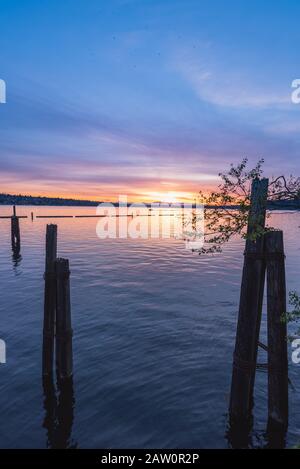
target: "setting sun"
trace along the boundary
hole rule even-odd
[[[190,192],[174,192],[168,191],[170,192],[150,192],[143,194],[145,199],[146,199],[152,202],[159,202],[173,204],[183,202],[190,202],[194,200],[196,195]]]

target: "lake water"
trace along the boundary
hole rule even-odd
[[[99,239],[96,234],[96,219],[21,219],[21,259],[13,258],[10,243],[10,220],[0,219],[0,278],[1,292],[0,315],[0,338],[5,340],[7,348],[7,363],[0,365],[0,448],[42,448],[48,446],[64,446],[84,448],[227,448],[231,444],[227,436],[227,414],[243,257],[243,241],[237,238],[225,246],[221,254],[200,256],[186,249],[183,241],[175,239],[137,240],[129,239]],[[44,393],[41,377],[41,346],[42,342],[44,250],[46,223],[58,224],[58,254],[70,260],[74,363],[74,385],[55,397],[49,389]],[[300,290],[300,252],[299,237],[300,213],[278,213],[272,215],[272,224],[284,229],[288,290]],[[249,446],[266,446],[267,373],[257,372],[253,431],[249,438]],[[289,374],[293,385],[290,389],[290,422],[286,441],[287,447],[300,443],[300,365],[290,364]],[[18,214],[92,214],[96,208],[66,207],[18,207]],[[264,310],[261,337],[265,343],[266,315]],[[0,207],[0,215],[11,214],[11,207]],[[262,350],[259,362],[266,362],[266,357]]]

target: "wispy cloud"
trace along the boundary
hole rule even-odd
[[[266,127],[266,131],[272,134],[277,135],[279,134],[289,136],[295,136],[300,137],[300,127],[299,116],[295,116],[294,120],[292,121],[290,120],[278,122],[270,125]]]
[[[290,92],[289,84],[287,82],[286,91],[274,90],[272,81],[265,87],[262,80],[261,86],[257,80],[255,80],[245,72],[234,70],[231,66],[229,62],[227,66],[220,66],[220,62],[215,62],[211,59],[206,58],[207,50],[203,56],[197,56],[188,49],[176,53],[174,64],[175,69],[190,85],[198,97],[202,100],[217,106],[232,108],[245,108],[266,109],[275,107],[278,108],[285,108],[291,105]]]

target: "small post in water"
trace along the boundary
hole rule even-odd
[[[20,233],[19,220],[17,216],[16,215],[16,207],[14,204],[13,209],[13,214],[11,218],[11,239],[12,249],[15,253],[19,253],[20,251],[21,246],[20,237]]]
[[[288,423],[288,367],[287,344],[287,328],[286,323],[283,319],[286,312],[286,293],[285,264],[283,235],[283,231],[274,231],[266,234],[265,239],[265,245],[267,261],[267,301],[268,323],[268,428],[286,431]]]
[[[56,303],[56,353],[57,371],[58,379],[63,380],[71,377],[73,373],[72,340],[71,314],[70,291],[70,286],[69,279],[70,275],[69,266],[69,260],[60,258],[55,261],[56,271],[57,290]]]
[[[55,260],[57,256],[57,225],[49,224],[51,225],[47,225],[46,234],[46,248],[45,271],[44,312],[43,341],[43,376],[46,377],[52,376],[53,370],[54,345],[55,323],[56,295]]]

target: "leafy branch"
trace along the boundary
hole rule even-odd
[[[223,244],[229,241],[233,236],[237,235],[254,240],[261,236],[267,231],[274,228],[263,228],[260,222],[250,232],[246,230],[249,220],[249,214],[251,206],[251,187],[254,180],[260,178],[263,174],[263,169],[264,159],[259,160],[255,167],[249,170],[247,169],[248,159],[244,158],[241,163],[236,166],[232,165],[228,172],[218,174],[222,181],[217,191],[211,193],[207,196],[200,192],[199,195],[201,201],[204,205],[205,232],[204,236],[205,242],[204,246],[198,250],[199,254],[203,254],[221,252]],[[268,192],[268,201],[285,200],[300,200],[300,178],[292,176],[286,178],[283,174],[269,181]],[[292,309],[282,315],[282,321],[286,323],[300,323],[300,298],[297,292],[293,291],[289,293],[289,304]],[[296,334],[300,336],[300,326]]]
[[[255,230],[251,230],[251,235],[247,234],[246,228],[248,223],[250,207],[251,207],[251,187],[254,180],[260,178],[263,174],[263,169],[264,159],[260,159],[254,168],[248,169],[248,159],[244,158],[237,166],[231,165],[229,171],[219,174],[222,183],[218,186],[218,190],[206,195],[201,191],[199,193],[199,199],[204,205],[205,234],[204,235],[205,243],[203,247],[196,251],[202,254],[221,252],[223,244],[227,242],[235,235],[239,235],[246,239],[249,235],[253,240],[263,235],[271,227],[263,229],[258,224]],[[270,181],[268,191],[268,200],[291,200],[300,199],[300,178],[280,176]]]
[[[299,324],[300,320],[300,298],[297,292],[292,290],[289,294],[289,304],[292,308],[293,309],[289,312],[284,313],[281,318],[281,321],[287,324],[290,323],[294,323]],[[299,327],[296,332],[296,336],[300,336],[300,327]],[[293,340],[294,337],[289,336],[289,340]]]

